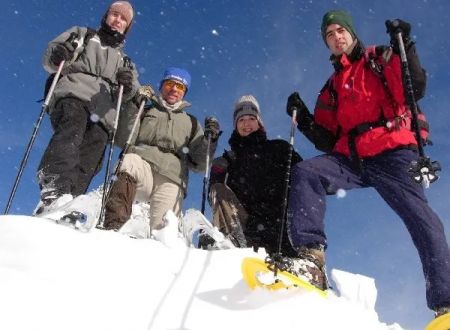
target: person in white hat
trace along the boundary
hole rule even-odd
[[[285,197],[284,186],[291,149],[288,142],[280,139],[269,140],[267,135],[261,115],[259,103],[253,95],[242,95],[235,104],[233,115],[234,129],[229,140],[230,150],[226,150],[222,156],[213,160],[211,170],[209,196],[209,200],[213,213],[213,222],[236,246],[241,247],[265,248],[267,252],[278,252],[278,238],[280,234],[283,215],[282,207]],[[283,239],[282,253],[286,257],[294,256],[295,252],[287,239]],[[204,235],[200,235],[200,246],[205,249],[213,242]],[[293,150],[292,157],[292,164],[302,161],[300,155]]]

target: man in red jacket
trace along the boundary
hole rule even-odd
[[[308,110],[297,92],[288,97],[287,111],[292,117],[293,109],[297,109],[296,118],[299,130],[324,154],[297,164],[293,170],[288,215],[289,237],[299,256],[291,271],[306,278],[319,288],[327,288],[325,269],[325,251],[327,244],[324,223],[326,195],[334,194],[339,190],[373,187],[404,222],[419,253],[427,285],[426,290],[428,307],[440,315],[450,312],[450,253],[441,221],[429,206],[422,187],[410,178],[408,170],[412,162],[418,159],[417,140],[411,128],[411,114],[405,102],[398,42],[395,34],[400,28],[406,50],[415,98],[420,99],[425,93],[426,75],[419,62],[414,43],[410,38],[411,25],[401,20],[386,22],[387,31],[391,37],[391,47],[380,46],[375,48],[371,56],[357,37],[349,14],[342,11],[330,11],[324,15],[321,30],[324,41],[332,53],[331,58],[335,71],[320,92],[313,115]]]

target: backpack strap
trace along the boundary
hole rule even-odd
[[[75,53],[76,57],[75,62],[85,51],[85,49],[90,40],[93,37],[97,34],[97,31],[89,27],[86,27],[87,30],[83,38],[83,42],[81,45],[81,49],[79,50],[77,49]]]
[[[97,34],[97,32],[96,30],[89,27],[87,27],[87,31],[85,36],[84,39],[83,43],[83,47],[86,47],[87,44],[92,37]]]
[[[372,45],[366,48],[364,53],[364,57],[367,64],[374,74],[379,77],[383,85],[383,87],[390,100],[391,105],[395,108],[396,103],[390,90],[388,85],[387,80],[384,74],[384,63],[388,62],[392,54],[392,50],[390,50],[390,47],[380,46],[377,47]],[[386,53],[386,56],[382,55]]]
[[[188,142],[188,144],[190,144],[195,136],[196,132],[198,128],[198,122],[195,116],[192,115],[186,112],[186,114],[190,117],[191,123],[191,131],[190,136]]]
[[[388,85],[386,78],[384,74],[384,64],[389,61],[393,53],[392,48],[387,46],[369,46],[365,52],[365,59],[369,66],[375,74],[379,77],[382,82],[383,86],[392,106],[394,107],[397,105],[391,92]],[[428,140],[429,129],[429,125],[422,111],[418,108],[418,115],[419,127],[421,131],[421,135],[423,140],[425,144],[433,144]],[[393,120],[389,122],[385,120],[385,124],[389,125],[394,128],[400,123],[407,114],[406,113],[397,117]]]
[[[386,78],[384,74],[384,66],[390,59],[393,53],[391,47],[383,46],[370,46],[365,49],[364,56],[366,63],[375,75],[378,76],[381,81],[386,94],[392,107],[395,108],[397,104],[390,89]],[[356,150],[356,137],[376,127],[385,127],[389,129],[398,129],[405,117],[409,115],[407,111],[391,120],[386,119],[383,113],[382,113],[378,121],[363,123],[358,125],[348,132],[349,137],[348,143],[352,161],[359,168],[362,166]],[[419,122],[419,126],[421,130],[422,139],[426,145],[432,143],[427,139],[429,127],[423,114],[420,111]]]
[[[190,144],[195,136],[196,133],[198,128],[198,122],[195,116],[192,115],[186,112],[186,113],[189,117],[191,121],[191,132],[188,140],[188,144]],[[194,165],[195,166],[197,166],[199,164],[195,162],[189,154],[186,154],[187,161],[188,161]]]
[[[391,47],[379,46],[377,47],[373,45],[365,48],[364,55],[365,62],[371,70],[381,81],[386,94],[392,107],[395,109],[396,103],[394,98],[389,88],[384,72],[384,65],[389,60],[392,53]],[[357,152],[356,145],[356,138],[360,135],[374,128],[381,127],[391,127],[397,123],[399,124],[400,120],[394,119],[392,122],[387,120],[383,113],[381,113],[380,118],[376,121],[362,123],[351,129],[348,133],[348,145],[350,153],[350,157],[355,168],[361,171],[362,167],[361,160]],[[386,51],[391,53],[383,55]]]

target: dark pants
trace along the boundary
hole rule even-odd
[[[256,249],[263,246],[268,254],[274,254],[278,252],[279,242],[279,236],[281,229],[280,223],[276,223],[276,219],[271,223],[256,217],[252,214],[248,214],[236,195],[229,187],[222,183],[216,183],[211,185],[210,192],[210,200],[213,213],[213,223],[221,232],[230,237],[234,244],[239,247],[252,247]],[[288,239],[285,227],[281,249],[281,253],[285,256],[290,257],[297,257],[297,253],[292,247]],[[266,228],[261,231],[260,227]]]
[[[42,189],[51,190],[55,190],[60,194],[68,193],[76,196],[85,193],[92,179],[100,170],[103,156],[106,145],[108,141],[108,133],[98,124],[91,121],[89,113],[84,102],[74,98],[66,98],[59,101],[56,106],[50,117],[54,133],[45,151],[39,166],[39,182]]]
[[[418,251],[421,260],[426,282],[427,302],[431,309],[443,306],[450,306],[450,253],[443,226],[439,218],[428,205],[423,189],[420,185],[412,181],[407,172],[412,160],[417,160],[417,153],[407,149],[390,151],[363,161],[362,172],[355,171],[350,161],[344,156],[335,154],[319,156],[299,163],[294,167],[292,175],[292,183],[289,202],[288,223],[289,235],[293,246],[298,247],[319,244],[326,245],[326,236],[324,232],[325,200],[327,194],[334,194],[339,189],[349,190],[358,188],[373,187],[395,212],[400,216],[407,228]]]

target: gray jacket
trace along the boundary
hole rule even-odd
[[[134,140],[134,144],[129,148],[129,153],[134,153],[138,155],[150,164],[153,170],[166,177],[181,187],[186,194],[188,179],[188,173],[190,169],[196,172],[203,172],[206,168],[206,157],[208,140],[204,136],[204,132],[197,119],[192,116],[192,119],[184,110],[191,105],[184,100],[176,110],[172,110],[164,106],[163,103],[159,97],[153,97],[152,104],[147,107],[139,126]],[[210,146],[210,159],[213,156],[218,142],[212,142]],[[126,113],[132,118],[131,111]]]
[[[67,41],[73,32],[77,35],[76,41],[78,44],[73,59],[64,65],[62,72],[62,76],[56,86],[49,108],[49,114],[53,111],[55,105],[61,98],[70,97],[74,97],[87,102],[91,113],[98,115],[101,123],[109,129],[114,126],[118,89],[116,74],[119,68],[123,67],[125,54],[123,52],[123,43],[116,48],[101,45],[99,36],[96,34],[91,37],[84,48],[84,39],[88,30],[86,27],[73,27],[60,35],[50,42],[43,58],[43,67],[50,73],[56,72],[58,68],[49,60],[54,47]],[[123,100],[124,104],[133,97],[140,86],[137,79],[138,75],[133,64],[133,71],[134,75],[133,88],[131,92],[123,95]]]

